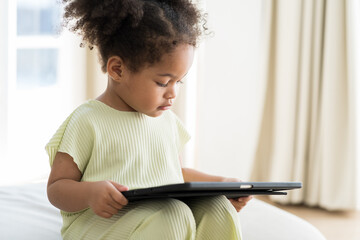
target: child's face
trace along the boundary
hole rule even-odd
[[[121,101],[120,100],[122,110],[127,111],[135,111],[140,112],[152,117],[160,116],[164,111],[170,109],[176,98],[179,88],[181,82],[191,67],[194,55],[194,49],[191,45],[179,45],[171,54],[165,54],[160,62],[145,68],[136,73],[129,72],[126,67],[122,72],[122,81],[118,84],[114,86],[114,91]]]

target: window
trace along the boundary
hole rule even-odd
[[[16,55],[16,89],[22,89],[35,88],[45,86],[50,86],[56,84],[58,76],[57,72],[59,45],[59,39],[56,38],[57,30],[60,25],[60,7],[56,3],[56,1],[46,0],[36,1],[18,0],[16,8],[16,32],[17,46],[15,46],[17,52]]]
[[[1,67],[0,76],[1,97],[0,108],[0,184],[5,184],[38,179],[47,177],[49,170],[48,159],[44,147],[61,123],[74,107],[85,99],[84,74],[75,70],[84,70],[85,52],[79,48],[79,41],[71,35],[65,32],[59,34],[61,7],[55,0],[39,0],[35,1],[23,0],[10,1],[6,0],[0,3],[1,12],[0,35],[5,36],[2,40],[0,50],[5,52],[0,58]]]

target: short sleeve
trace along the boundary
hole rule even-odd
[[[175,121],[177,136],[177,144],[176,142],[179,154],[183,149],[185,145],[191,138],[190,134],[189,133],[180,119],[174,114],[173,114]]]
[[[77,165],[82,174],[83,173],[90,159],[93,147],[94,137],[93,131],[91,126],[85,115],[75,111],[75,112],[68,117],[59,128],[46,146],[45,148],[49,157],[50,165],[52,166],[55,156],[57,152],[61,152],[69,154]]]

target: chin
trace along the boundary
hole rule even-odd
[[[162,115],[164,111],[159,111],[159,110],[151,113],[145,114],[151,117],[155,117],[154,118],[158,117]]]

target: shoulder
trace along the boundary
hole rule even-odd
[[[76,108],[63,122],[58,129],[55,135],[58,135],[62,137],[65,133],[76,132],[82,129],[82,130],[86,130],[87,129],[92,128],[92,124],[93,120],[92,120],[94,113],[94,109],[89,102],[86,102]]]
[[[87,123],[91,122],[96,118],[100,116],[101,116],[101,110],[97,104],[95,100],[90,100],[86,102],[77,107],[71,114],[68,118],[69,123],[70,122],[77,123]]]
[[[71,115],[74,117],[81,118],[87,117],[92,115],[96,114],[99,110],[96,104],[93,100],[90,100],[82,104],[75,109]]]

